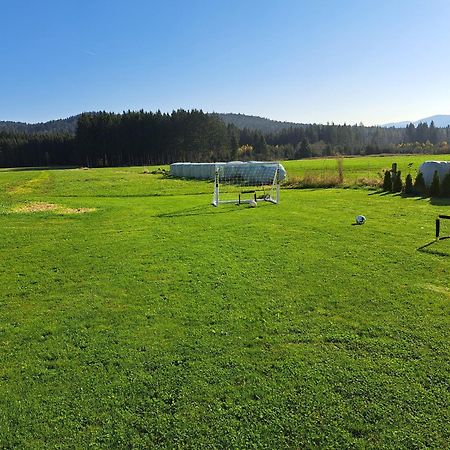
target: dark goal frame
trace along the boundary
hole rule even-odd
[[[440,235],[441,225],[441,220],[450,220],[450,216],[448,215],[439,215],[436,221],[435,235],[436,241],[439,240],[450,239],[450,236],[442,236]]]

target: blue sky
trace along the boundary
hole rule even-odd
[[[59,0],[21,1],[0,0],[1,21],[0,34],[0,120],[43,121],[93,110],[121,111],[130,109],[161,110],[200,108],[206,111],[237,112],[297,122],[378,124],[403,120],[413,120],[436,114],[450,114],[450,1],[446,0],[366,0],[270,0],[176,0],[154,1]]]

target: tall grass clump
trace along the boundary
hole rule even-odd
[[[327,171],[318,174],[313,171],[304,173],[303,177],[297,176],[289,177],[289,180],[283,186],[294,188],[330,188],[342,186],[338,175],[331,173]]]
[[[344,170],[343,159],[344,158],[340,157],[336,159],[337,163],[337,171],[338,181],[341,186],[344,182]]]

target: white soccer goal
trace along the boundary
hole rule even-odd
[[[215,165],[214,182],[214,191],[212,205],[217,206],[220,204],[232,203],[237,205],[244,204],[250,204],[254,207],[257,202],[269,202],[274,204],[278,204],[280,200],[280,182],[286,177],[286,172],[282,165],[276,162],[231,162],[229,163],[218,163]]]

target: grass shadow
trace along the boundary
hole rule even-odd
[[[444,257],[449,257],[450,253],[437,250],[430,248],[433,244],[435,244],[439,242],[438,240],[434,240],[422,246],[417,248],[416,250],[420,252],[432,255]]]
[[[430,204],[438,206],[450,206],[450,198],[432,197],[430,199]]]
[[[78,194],[63,194],[51,196],[57,198],[118,198],[139,198],[162,197],[176,197],[181,195],[175,192],[175,193],[164,192],[160,193],[154,192],[156,193],[142,194],[92,194],[94,195],[84,193]],[[211,195],[207,192],[196,192],[188,193],[190,192],[182,194],[184,196]]]
[[[80,167],[78,166],[43,166],[39,167],[26,167],[4,168],[0,168],[0,172],[24,172],[30,171],[51,170],[60,170],[75,169]]]
[[[377,195],[381,197],[387,196],[390,195],[393,197],[412,198],[417,201],[420,200],[427,200],[428,198],[429,197],[422,196],[415,194],[406,194],[399,192],[393,193],[395,192],[390,192],[381,190],[377,190],[368,194],[370,196]],[[435,199],[438,200],[446,200],[448,201],[448,205],[450,205],[450,198],[448,199]],[[440,203],[435,203],[438,204]]]
[[[242,204],[241,205],[233,204],[228,204],[224,205],[219,205],[219,207],[215,207],[211,205],[203,205],[191,208],[182,209],[177,211],[157,214],[152,217],[163,218],[186,217],[191,216],[201,216],[221,214],[229,214],[255,208],[250,208],[246,205]],[[273,206],[267,202],[262,202],[256,209]]]
[[[170,218],[181,217],[196,216],[233,213],[239,211],[239,208],[236,207],[236,205],[232,205],[233,207],[228,206],[223,209],[219,209],[211,205],[207,206],[202,205],[197,207],[183,209],[171,212],[157,214],[152,217],[161,218]]]

